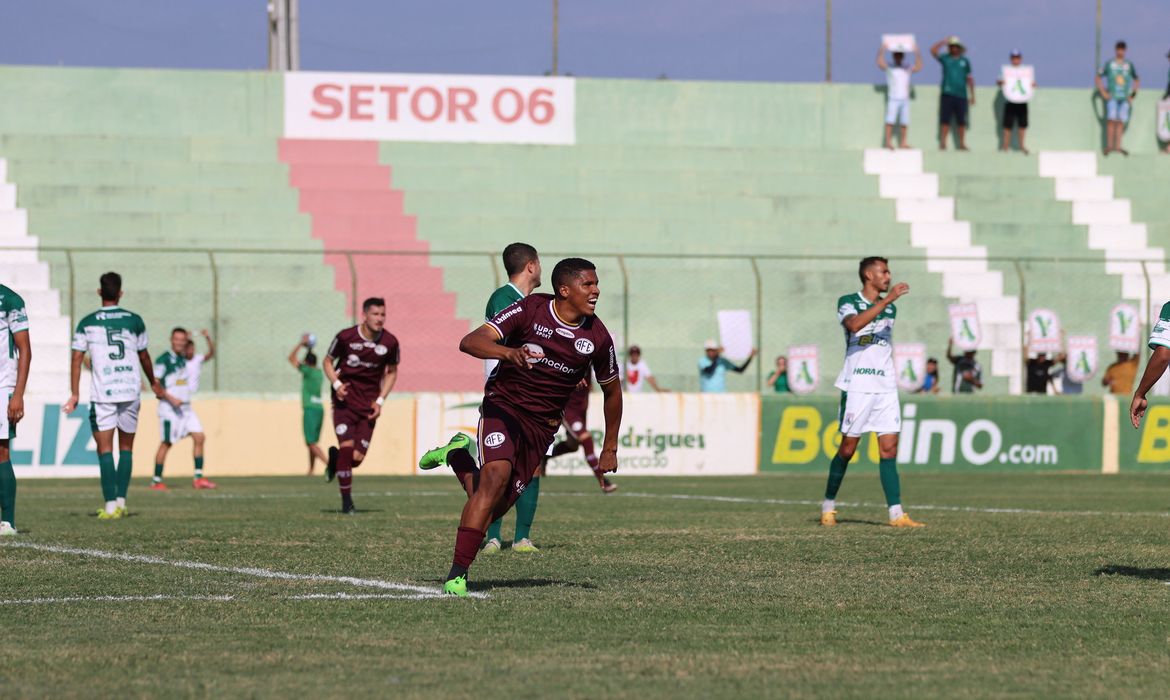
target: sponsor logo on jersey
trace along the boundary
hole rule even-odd
[[[580,354],[587,355],[592,353],[595,348],[594,344],[589,340],[585,338],[581,338],[576,340],[574,344],[576,351]]]
[[[557,334],[569,339],[575,339],[575,334],[570,330],[559,327],[555,329]]]
[[[361,350],[365,347],[365,343],[353,342],[349,344],[350,349],[355,350]]]
[[[512,306],[502,312],[493,319],[493,323],[501,323],[512,316],[520,312],[523,309],[517,304],[513,304]]]
[[[553,331],[551,328],[544,326],[540,324],[534,324],[533,330],[536,335],[542,338],[549,339],[552,337]]]
[[[521,480],[517,479],[515,483],[515,489],[518,494],[522,494],[526,488],[526,484]]]
[[[505,435],[500,432],[493,432],[484,437],[484,446],[494,448],[504,443],[506,439]]]
[[[375,346],[374,350],[376,355],[382,356],[388,354],[388,349],[386,346],[378,344],[380,345]]]
[[[856,375],[866,375],[884,377],[886,376],[884,369],[869,368],[857,367],[852,374]]]
[[[359,357],[355,354],[351,354],[347,356],[346,361],[347,366],[352,367],[359,367],[362,363]]]
[[[535,343],[525,343],[523,348],[527,350],[529,354],[527,361],[530,364],[536,364],[545,359],[545,353],[543,348]]]

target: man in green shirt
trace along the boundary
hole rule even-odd
[[[290,353],[288,360],[301,376],[302,423],[303,435],[308,451],[309,464],[308,475],[313,476],[316,459],[327,464],[327,457],[318,445],[324,417],[322,390],[324,375],[318,364],[317,357],[312,351],[313,337],[306,333]],[[298,359],[299,352],[302,347],[307,350],[303,360]]]
[[[1129,118],[1132,101],[1136,97],[1140,84],[1135,67],[1126,59],[1127,47],[1126,42],[1118,41],[1115,46],[1115,57],[1101,68],[1096,78],[1097,88],[1105,102],[1105,108],[1107,123],[1105,156],[1115,151],[1128,156],[1127,151],[1121,147],[1121,138]]]
[[[963,151],[967,150],[965,139],[969,108],[975,106],[975,90],[971,65],[965,54],[965,47],[957,36],[952,36],[935,43],[931,48],[931,55],[941,64],[942,76],[939,117],[940,121],[940,150],[945,150],[952,120],[958,123],[958,148]],[[944,43],[947,47],[947,54],[940,56],[940,51]]]
[[[775,369],[769,376],[766,381],[767,385],[772,386],[775,393],[790,393],[790,391],[787,374],[787,360],[785,356],[778,356],[776,359],[776,365]]]

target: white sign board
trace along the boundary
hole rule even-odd
[[[977,305],[972,303],[952,304],[948,306],[952,331],[951,335],[954,345],[961,350],[965,351],[978,349],[981,341],[981,333]]]
[[[1062,349],[1062,341],[1060,321],[1056,312],[1049,309],[1042,308],[1033,310],[1029,315],[1027,324],[1028,352],[1033,353],[1057,353]]]
[[[914,34],[882,34],[882,44],[889,52],[913,53],[916,48],[916,40]]]
[[[1114,306],[1110,313],[1110,349],[1119,352],[1135,353],[1139,352],[1142,341],[1137,307],[1130,304],[1121,303]]]
[[[83,403],[70,415],[61,414],[61,403],[48,403],[35,399],[27,399],[25,405],[25,417],[15,426],[16,438],[10,442],[11,460],[18,478],[37,477],[95,477],[99,474],[96,450],[89,421],[89,406]],[[154,401],[144,401],[143,410]]]
[[[817,345],[798,345],[789,347],[787,359],[787,372],[790,390],[796,394],[808,394],[815,390],[819,382],[819,351]]]
[[[921,388],[925,379],[926,367],[926,345],[919,343],[896,343],[894,353],[898,387],[903,390],[912,392]]]
[[[1067,357],[1065,369],[1066,376],[1074,382],[1083,384],[1094,377],[1098,368],[1098,349],[1096,336],[1077,336],[1069,335],[1067,339]]]
[[[575,82],[574,78],[406,74],[288,72],[284,79],[284,137],[297,139],[552,144],[575,144]]]
[[[1170,99],[1165,99],[1158,102],[1157,109],[1157,135],[1158,139],[1164,142],[1170,142]]]
[[[717,314],[720,342],[723,348],[723,354],[730,359],[741,361],[749,357],[754,346],[754,338],[750,310],[720,310]]]
[[[1035,90],[1034,86],[1035,82],[1033,66],[1027,65],[1014,66],[1010,65],[1005,65],[1001,67],[1002,92],[1006,101],[1019,104],[1026,103],[1030,101],[1034,95]]]

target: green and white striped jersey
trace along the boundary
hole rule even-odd
[[[154,373],[167,392],[184,403],[189,403],[192,395],[191,379],[189,371],[189,363],[183,356],[177,355],[172,351],[168,351],[157,357],[154,362]]]
[[[893,344],[892,333],[896,315],[895,304],[889,304],[875,319],[855,333],[851,333],[843,324],[846,318],[860,314],[873,304],[859,292],[841,297],[838,301],[838,322],[842,324],[846,342],[846,352],[844,365],[834,386],[843,391],[863,393],[897,393],[897,388],[893,357]]]
[[[28,316],[23,299],[15,292],[4,285],[0,285],[0,391],[15,388],[17,376],[17,363],[19,355],[13,339],[13,334],[29,329]]]
[[[1148,344],[1151,350],[1155,349],[1159,346],[1170,347],[1170,301],[1162,306],[1158,319],[1152,329]]]
[[[148,339],[144,323],[141,317],[116,305],[104,307],[80,319],[74,334],[72,350],[90,353],[92,365],[91,403],[113,403],[136,400],[140,397],[141,368],[138,353],[147,349]]]

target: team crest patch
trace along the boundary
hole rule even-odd
[[[378,345],[374,347],[375,354],[381,356],[387,354],[388,350],[386,346],[382,345]]]
[[[494,448],[504,443],[506,438],[502,432],[494,432],[487,435],[484,439],[484,445],[487,447]]]
[[[587,355],[592,353],[596,347],[594,345],[590,340],[583,338],[575,340],[574,347],[579,354]]]
[[[530,364],[538,364],[545,356],[545,352],[542,347],[534,343],[525,343],[523,347],[528,351],[529,355],[527,362]]]
[[[347,431],[349,427],[345,424],[341,424],[336,427],[336,433],[339,435],[344,435]]]
[[[360,358],[355,354],[349,354],[346,359],[346,364],[350,367],[356,367],[360,365]]]
[[[574,333],[570,330],[559,327],[555,329],[557,334],[558,334],[569,339],[574,339],[575,337]]]

